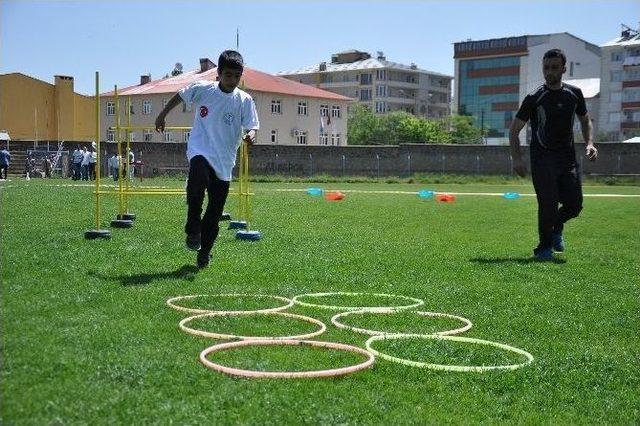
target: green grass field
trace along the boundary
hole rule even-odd
[[[253,183],[254,227],[265,235],[259,243],[235,241],[233,231],[221,230],[210,269],[196,271],[194,254],[185,249],[182,229],[186,206],[182,196],[133,197],[129,207],[138,217],[132,230],[112,230],[113,240],[84,241],[83,232],[92,228],[91,187],[57,187],[71,181],[50,180],[0,183],[2,292],[2,424],[38,424],[355,423],[374,424],[447,423],[583,423],[637,424],[640,420],[640,198],[586,198],[583,214],[566,226],[567,252],[555,263],[536,263],[529,258],[536,239],[536,200],[529,196],[511,202],[496,196],[460,195],[455,203],[445,205],[406,194],[348,193],[345,201],[332,203],[295,191],[275,191],[313,186],[370,191],[416,191],[423,188],[461,192],[534,192],[527,182],[499,185],[479,184]],[[424,310],[466,316],[475,325],[461,336],[491,340],[524,349],[536,357],[532,364],[516,371],[477,373],[442,372],[413,368],[378,359],[373,368],[340,379],[258,380],[233,378],[207,369],[197,361],[200,351],[215,341],[182,333],[177,323],[188,315],[166,307],[166,299],[179,295],[233,293],[270,294],[291,297],[304,293],[329,291],[391,293],[424,299]],[[244,348],[212,355],[210,360],[241,368],[279,371],[335,368],[363,361],[360,355],[302,347]],[[523,361],[520,356],[492,348],[446,342],[403,340],[376,343],[375,348],[400,357],[443,364],[508,363]],[[310,324],[279,317],[207,318],[191,325],[232,334],[276,335],[306,333],[316,328]],[[461,326],[457,321],[405,314],[389,317],[370,314],[344,318],[349,325],[398,332],[429,333]],[[329,320],[337,311],[295,306],[287,311],[322,319],[328,331],[316,339],[364,346],[367,336],[334,327]],[[188,306],[223,309],[256,309],[280,305],[277,301],[208,299],[190,302]],[[359,299],[346,297],[322,298],[323,304],[362,304],[401,303],[374,297]],[[640,194],[640,187],[585,186],[585,193]],[[103,228],[116,214],[114,197],[105,199]],[[148,185],[184,186],[181,180],[145,181]],[[237,200],[229,199],[226,209],[234,214]]]

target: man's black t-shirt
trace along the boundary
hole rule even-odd
[[[551,90],[545,84],[526,96],[516,116],[523,121],[531,120],[532,137],[531,146],[531,158],[552,155],[570,160],[575,158],[573,131],[575,115],[584,116],[587,112],[584,96],[579,88],[563,83],[561,89]]]

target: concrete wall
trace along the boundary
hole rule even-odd
[[[256,145],[250,148],[250,172],[254,175],[264,175],[279,174],[287,176],[310,176],[320,174],[355,176],[406,176],[416,173],[495,174],[506,175],[512,174],[509,146],[404,144],[397,146],[354,146],[336,147],[312,146]],[[598,145],[600,154],[598,161],[594,163],[588,162],[580,155],[584,174],[640,174],[640,144],[603,143]],[[138,160],[142,159],[145,164],[145,176],[164,173],[186,171],[188,165],[185,154],[186,143],[150,143],[136,142],[131,144]],[[104,161],[116,151],[116,144],[102,142],[101,153]],[[13,142],[9,143],[11,152],[22,150],[33,149],[33,142]],[[66,143],[64,148],[72,150],[79,145],[90,146],[87,141]],[[576,144],[577,154],[583,154],[584,144]],[[528,156],[528,147],[523,147],[524,155]],[[52,150],[58,144],[51,143]]]

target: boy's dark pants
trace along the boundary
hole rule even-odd
[[[552,234],[557,233],[562,233],[564,223],[573,218],[577,217],[582,209],[583,198],[579,168],[575,157],[571,160],[554,157],[545,157],[535,158],[531,157],[531,168],[532,178],[538,201],[538,228],[540,241],[538,248],[552,248]],[[563,204],[559,209],[558,203]]]
[[[188,208],[185,229],[186,234],[201,234],[201,254],[208,255],[211,250],[219,231],[219,222],[229,190],[230,183],[219,179],[212,168],[204,157],[197,155],[190,160],[189,174],[187,184],[187,200]],[[204,214],[201,218],[205,189],[208,195],[208,203]]]

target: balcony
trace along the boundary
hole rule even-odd
[[[419,83],[417,82],[409,82],[389,79],[386,83],[389,87],[404,88],[415,89],[419,88]]]
[[[620,123],[620,128],[623,129],[640,129],[640,121],[624,121]]]
[[[322,89],[326,89],[329,90],[335,88],[342,88],[353,87],[358,86],[358,81],[353,80],[355,81],[348,81],[332,82],[320,83],[319,87]]]
[[[383,99],[389,103],[393,103],[407,105],[415,105],[415,99],[411,97],[393,96],[389,96]]]

